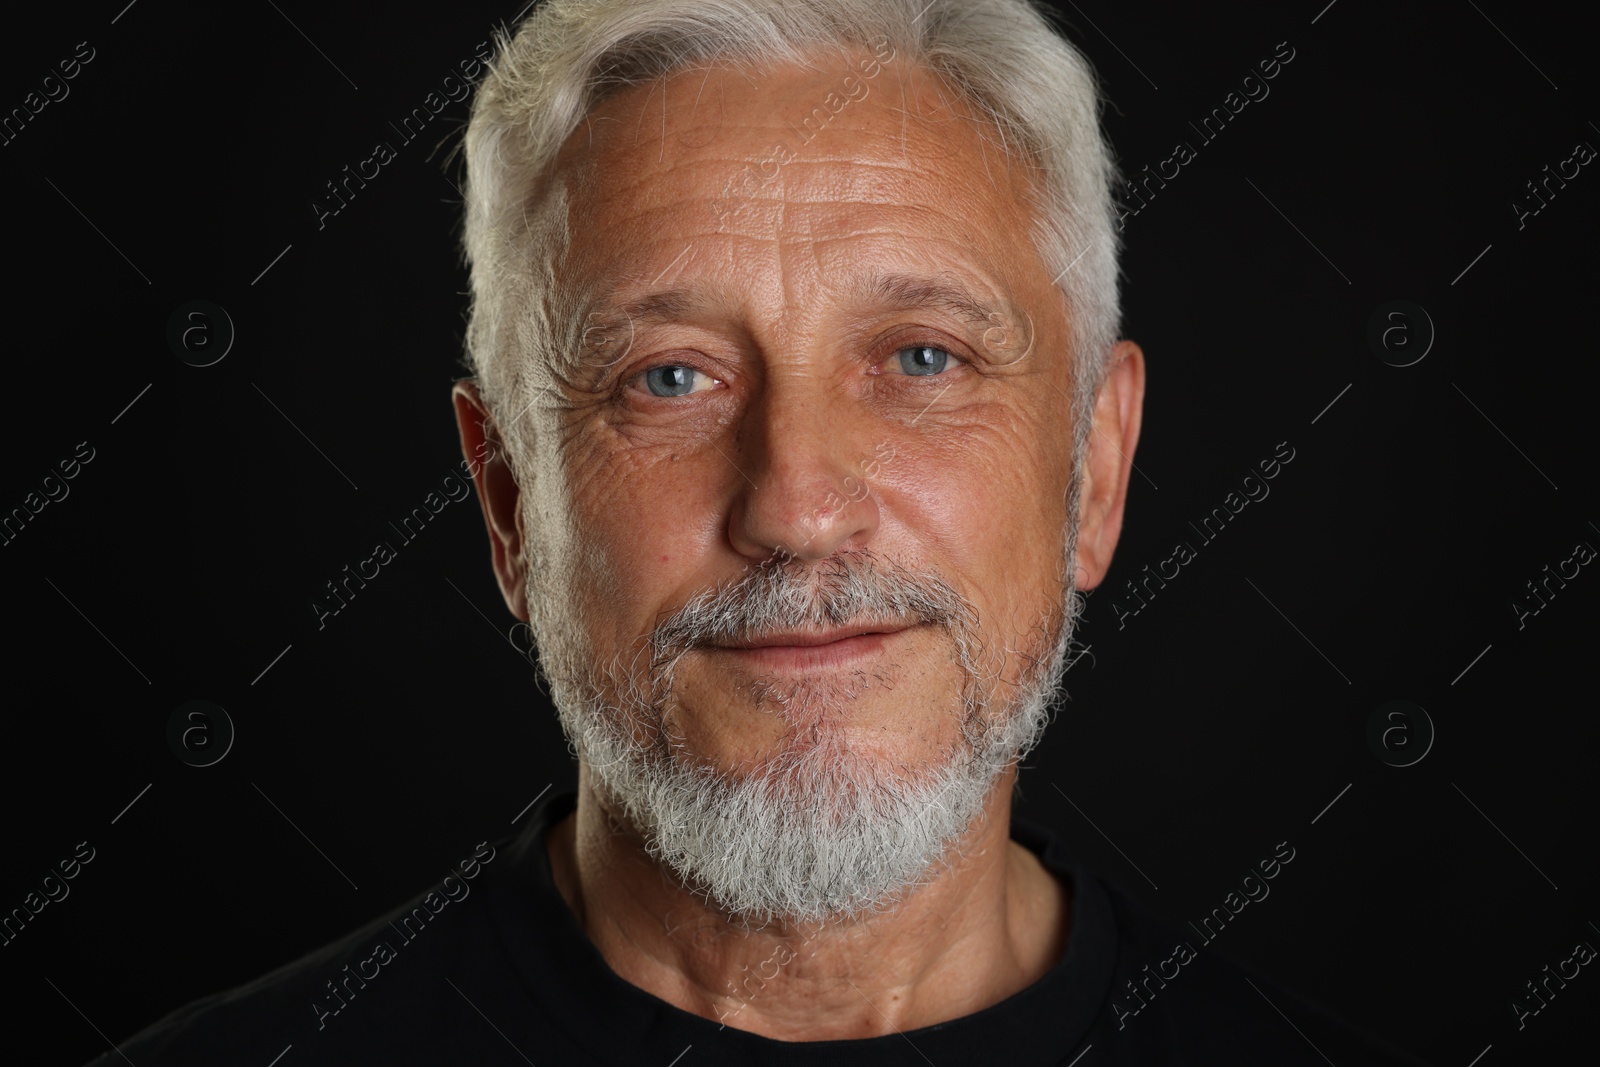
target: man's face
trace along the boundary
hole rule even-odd
[[[1065,626],[1073,381],[1065,306],[1032,242],[1025,175],[940,84],[887,49],[761,74],[725,69],[689,71],[608,99],[566,143],[559,162],[570,208],[571,246],[556,272],[594,328],[529,411],[537,455],[520,473],[525,525],[544,571],[529,576],[537,638],[558,692],[619,714],[636,741],[704,773],[745,781],[824,753],[838,765],[916,783],[959,760],[983,722],[1028,697]],[[816,648],[736,649],[776,632],[825,635],[896,630]],[[960,290],[981,308],[948,299]]]

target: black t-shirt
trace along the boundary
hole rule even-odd
[[[585,934],[554,883],[543,835],[573,809],[576,796],[568,792],[540,803],[522,833],[481,848],[457,873],[400,909],[245,986],[195,1001],[126,1041],[90,1067],[248,1064],[252,1067],[321,1067],[325,1065],[606,1065],[610,1067],[715,1067],[726,1065],[917,1067],[996,1063],[1012,1067],[1096,1067],[1137,1064],[1316,1065],[1419,1064],[1257,976],[1251,976],[1140,912],[1133,903],[1071,860],[1052,832],[1016,819],[1011,834],[1071,887],[1071,926],[1064,958],[1039,981],[990,1008],[949,1022],[876,1038],[803,1042],[772,1040],[678,1009],[616,976]]]

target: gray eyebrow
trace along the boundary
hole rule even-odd
[[[580,332],[596,347],[616,342],[616,347],[607,350],[607,358],[615,358],[631,336],[633,324],[679,321],[710,310],[732,311],[732,300],[728,294],[692,287],[674,287],[618,302],[602,298],[586,316]],[[890,309],[938,308],[970,324],[1000,322],[998,311],[948,274],[929,276],[896,272],[870,274],[853,282],[843,289],[846,300],[858,305]],[[584,358],[581,351],[575,366]]]
[[[981,300],[965,286],[945,275],[926,277],[901,273],[871,275],[853,289],[854,294],[864,302],[899,308],[939,307],[969,322],[991,322],[996,320],[997,311]]]

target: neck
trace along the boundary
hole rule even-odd
[[[984,1010],[1035,982],[1060,960],[1066,942],[1069,910],[1066,889],[1031,852],[1008,839],[1013,768],[997,783],[981,818],[951,851],[957,857],[889,910],[849,921],[805,925],[776,922],[751,931],[681,886],[648,856],[637,833],[605,809],[585,770],[581,771],[577,810],[549,831],[546,840],[558,889],[608,964],[623,979],[684,1011],[778,1040],[854,1039],[912,1030]]]

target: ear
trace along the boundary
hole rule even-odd
[[[1145,379],[1143,351],[1133,341],[1121,340],[1111,350],[1109,367],[1095,403],[1092,426],[1087,437],[1077,545],[1077,586],[1081,591],[1098,587],[1109,567],[1120,533],[1128,487],[1141,426]]]
[[[525,538],[520,501],[520,492],[506,448],[482,398],[476,380],[466,379],[456,383],[453,389],[453,400],[463,453],[474,481],[490,540],[493,567],[507,606],[514,616],[526,622],[529,618],[526,590]]]

